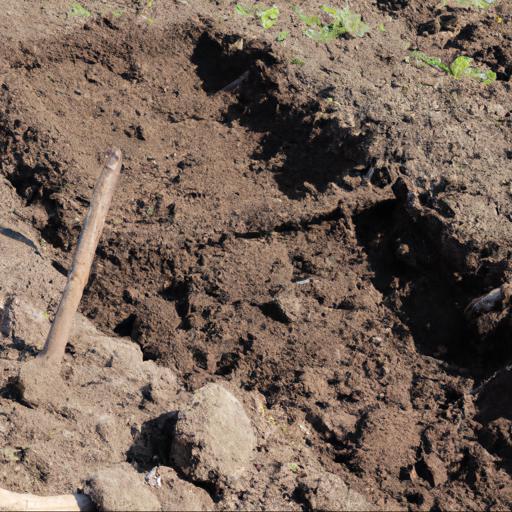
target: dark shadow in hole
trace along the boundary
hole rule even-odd
[[[281,103],[272,95],[277,86],[261,75],[259,79],[253,80],[250,87],[245,87],[240,91],[238,103],[230,107],[225,117],[227,122],[237,121],[251,130],[262,134],[260,146],[251,157],[262,164],[252,169],[256,171],[269,170],[273,173],[280,190],[292,199],[301,199],[312,190],[306,183],[313,185],[315,189],[321,193],[326,191],[330,183],[335,183],[341,187],[349,190],[353,187],[344,179],[348,176],[362,174],[354,168],[364,168],[367,164],[367,153],[366,148],[370,139],[370,134],[354,134],[352,129],[340,126],[339,120],[333,117],[329,118],[317,119],[315,115],[321,108],[317,102],[311,102],[299,108]]]
[[[120,336],[127,337],[131,337],[133,332],[134,327],[137,317],[135,314],[130,314],[130,315],[117,324],[114,328],[114,332]]]
[[[176,424],[178,419],[178,411],[167,412],[154,419],[143,423],[140,433],[137,433],[134,438],[134,442],[127,453],[127,462],[134,464],[139,472],[147,472],[157,465],[161,465],[173,467],[180,478],[187,481],[192,481],[189,477],[181,471],[180,467],[174,464],[171,455],[171,447],[175,433]],[[223,490],[217,486],[215,481],[209,481],[205,482],[197,481],[193,481],[194,485],[207,491],[214,501],[217,502],[221,500],[223,496]]]
[[[371,268],[374,272],[373,282],[376,288],[383,293],[386,303],[408,327],[414,340],[417,350],[423,354],[440,358],[461,367],[469,368],[478,375],[482,370],[482,355],[476,350],[477,342],[463,311],[471,298],[478,295],[477,288],[467,283],[455,281],[453,270],[447,268],[439,253],[420,223],[411,221],[409,216],[394,199],[380,203],[354,217],[358,241],[365,248]]]
[[[176,311],[181,319],[181,324],[177,327],[180,329],[187,330],[191,329],[191,325],[189,317],[190,306],[189,301],[189,296],[191,289],[191,284],[187,281],[180,281],[174,280],[171,285],[160,292],[160,295],[166,300],[174,303]]]
[[[55,187],[51,186],[50,174],[55,173],[60,174],[59,165],[55,164],[48,165],[38,164],[33,167],[26,165],[23,161],[20,155],[15,155],[17,162],[15,170],[7,177],[15,188],[18,195],[25,200],[27,207],[35,204],[39,204],[45,209],[48,220],[46,225],[41,231],[41,235],[43,239],[55,247],[66,249],[66,241],[57,203],[53,196],[56,191]]]
[[[127,461],[131,463],[136,463],[138,470],[146,472],[150,470],[157,465],[170,465],[170,451],[173,433],[177,419],[177,411],[167,412],[154,419],[143,423],[140,433],[136,434],[132,445],[127,453]]]
[[[350,128],[342,127],[336,116],[318,118],[317,114],[321,105],[315,101],[302,105],[293,104],[293,85],[289,84],[291,96],[290,103],[284,103],[277,95],[279,88],[276,76],[284,71],[279,69],[274,72],[277,61],[268,49],[254,46],[238,50],[230,50],[229,45],[237,39],[227,36],[220,42],[205,32],[198,41],[191,60],[197,67],[197,73],[203,84],[203,88],[209,93],[217,92],[248,71],[248,76],[236,91],[236,99],[224,114],[224,121],[229,124],[235,121],[253,131],[261,134],[261,144],[252,157],[262,164],[253,166],[254,171],[269,170],[275,174],[275,179],[281,191],[293,199],[300,199],[312,190],[305,183],[310,183],[320,192],[325,192],[331,181],[345,188],[351,186],[342,179],[348,175],[360,173],[354,168],[367,165],[367,146],[369,134],[357,134]]]
[[[246,72],[252,69],[258,59],[269,65],[275,63],[275,58],[271,56],[269,52],[259,48],[254,48],[248,47],[241,50],[228,50],[229,45],[237,41],[238,37],[234,36],[224,36],[223,41],[221,43],[210,34],[205,31],[199,38],[190,61],[197,66],[196,72],[202,82],[203,88],[207,93],[211,94],[216,93],[235,80],[239,78]]]

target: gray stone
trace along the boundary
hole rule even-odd
[[[108,468],[101,469],[87,479],[85,488],[85,492],[93,501],[100,511],[160,511],[161,507],[158,499],[143,482],[143,477],[137,473],[129,464],[125,463]]]
[[[43,347],[49,332],[50,324],[47,312],[39,309],[14,295],[10,295],[5,302],[0,321],[0,330],[3,335],[11,338],[14,342],[21,343],[40,349]]]
[[[164,467],[160,467],[159,472],[163,486],[157,491],[163,510],[168,511],[207,511],[212,510],[216,507],[213,501],[205,490],[179,478],[176,473],[172,468]]]
[[[171,446],[171,460],[191,479],[199,482],[214,481],[218,482],[236,480],[250,463],[256,443],[256,439],[251,422],[237,398],[219,384],[211,383],[198,390],[194,395],[189,406],[179,413],[175,434]]]
[[[299,488],[305,499],[308,503],[310,509],[317,510],[330,510],[359,512],[375,510],[375,508],[359,493],[350,488],[341,478],[332,473],[320,473],[314,472],[306,475],[299,480]]]

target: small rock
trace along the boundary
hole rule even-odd
[[[98,471],[87,479],[85,488],[85,492],[93,501],[98,508],[102,511],[160,511],[161,507],[158,499],[143,482],[143,477],[137,474],[135,470],[127,463],[123,463],[110,468],[106,468]]]
[[[211,383],[198,390],[194,395],[192,401],[188,407],[179,413],[175,434],[171,446],[171,460],[183,473],[197,482],[226,481],[237,478],[249,465],[256,443],[256,439],[251,422],[237,398],[219,384]]]
[[[98,435],[113,456],[110,460],[114,457],[122,457],[129,450],[133,440],[129,427],[124,424],[120,421],[116,421],[116,416],[105,414],[98,418],[95,429]]]
[[[214,509],[214,502],[206,491],[194,485],[179,478],[174,470],[168,467],[160,467],[159,471],[162,483],[162,487],[156,490],[164,511],[208,511]]]
[[[272,304],[277,314],[284,322],[291,323],[299,320],[301,311],[301,305],[295,293],[292,289],[287,289],[279,292],[273,299]]]
[[[9,296],[6,300],[0,322],[0,330],[3,335],[9,337],[16,343],[32,346],[39,350],[43,347],[50,329],[50,324],[48,314],[15,296]]]
[[[429,454],[424,454],[422,458],[416,463],[416,471],[420,477],[427,481],[432,487],[436,487],[442,485],[447,481],[448,477],[447,471],[444,464],[436,454],[431,453]]]
[[[308,509],[318,510],[361,511],[370,511],[375,509],[363,496],[349,487],[341,478],[334,474],[330,473],[320,473],[307,471],[307,475],[299,480],[299,485],[297,489],[297,493],[302,496],[309,505]]]
[[[66,387],[60,375],[58,365],[46,364],[44,360],[35,358],[26,361],[21,365],[17,379],[16,386],[23,401],[33,407],[49,404],[56,406],[66,400]],[[58,394],[54,390],[59,390]]]
[[[143,363],[147,377],[147,384],[145,390],[148,398],[153,402],[162,406],[162,409],[170,410],[174,403],[177,392],[178,394],[179,386],[176,376],[169,368],[162,367],[151,361],[147,361]]]

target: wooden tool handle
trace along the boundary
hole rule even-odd
[[[110,149],[107,153],[104,167],[95,187],[87,216],[86,216],[73,260],[71,271],[58,308],[56,316],[43,349],[38,357],[43,358],[49,363],[60,363],[65,352],[65,348],[73,325],[73,320],[82,297],[84,288],[87,283],[95,253],[104,225],[105,221],[120,174],[122,162],[122,155],[120,149]]]
[[[0,489],[0,510],[19,512],[38,511],[52,511],[87,512],[95,510],[94,504],[87,495],[80,494],[76,494],[42,497],[30,494],[22,494]]]

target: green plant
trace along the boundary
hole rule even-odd
[[[69,12],[69,15],[75,17],[89,17],[91,16],[91,12],[86,8],[79,3],[74,1],[71,5]]]
[[[265,6],[258,4],[254,7],[248,7],[238,3],[235,7],[235,12],[241,16],[252,17],[257,17],[260,21],[261,26],[265,29],[269,29],[275,25],[278,19],[280,12],[279,8],[275,5],[269,8]]]
[[[298,473],[299,469],[299,468],[298,464],[294,463],[290,463],[289,466],[290,471],[293,473]]]
[[[463,56],[458,56],[449,64],[444,63],[440,58],[435,57],[431,57],[420,51],[415,51],[410,54],[417,62],[423,63],[435,68],[448,74],[456,79],[460,79],[467,77],[481,81],[484,85],[488,85],[496,80],[496,73],[491,70],[482,70],[472,66],[473,60],[471,57]]]
[[[302,11],[298,6],[294,6],[293,8],[294,12],[298,15],[299,19],[307,26],[310,27],[319,26],[322,24],[321,20],[319,16],[311,16],[305,15]]]
[[[235,12],[240,15],[249,17],[254,15],[254,10],[250,8],[244,6],[238,3],[235,7]]]
[[[276,37],[276,41],[280,43],[284,42],[288,37],[290,35],[289,31],[281,31]]]
[[[294,9],[300,18],[309,28],[305,30],[305,35],[318,42],[322,43],[326,43],[346,34],[352,37],[362,37],[371,30],[368,25],[362,21],[361,15],[355,13],[348,8],[338,9],[324,5],[320,8],[332,19],[332,23],[323,23],[319,16],[309,16],[305,15],[297,8]]]
[[[275,25],[278,19],[280,12],[278,7],[274,6],[273,7],[266,9],[262,11],[258,12],[260,19],[261,24],[264,29],[268,29]]]
[[[300,66],[304,66],[305,62],[304,60],[298,57],[295,57],[290,60],[291,64]]]

